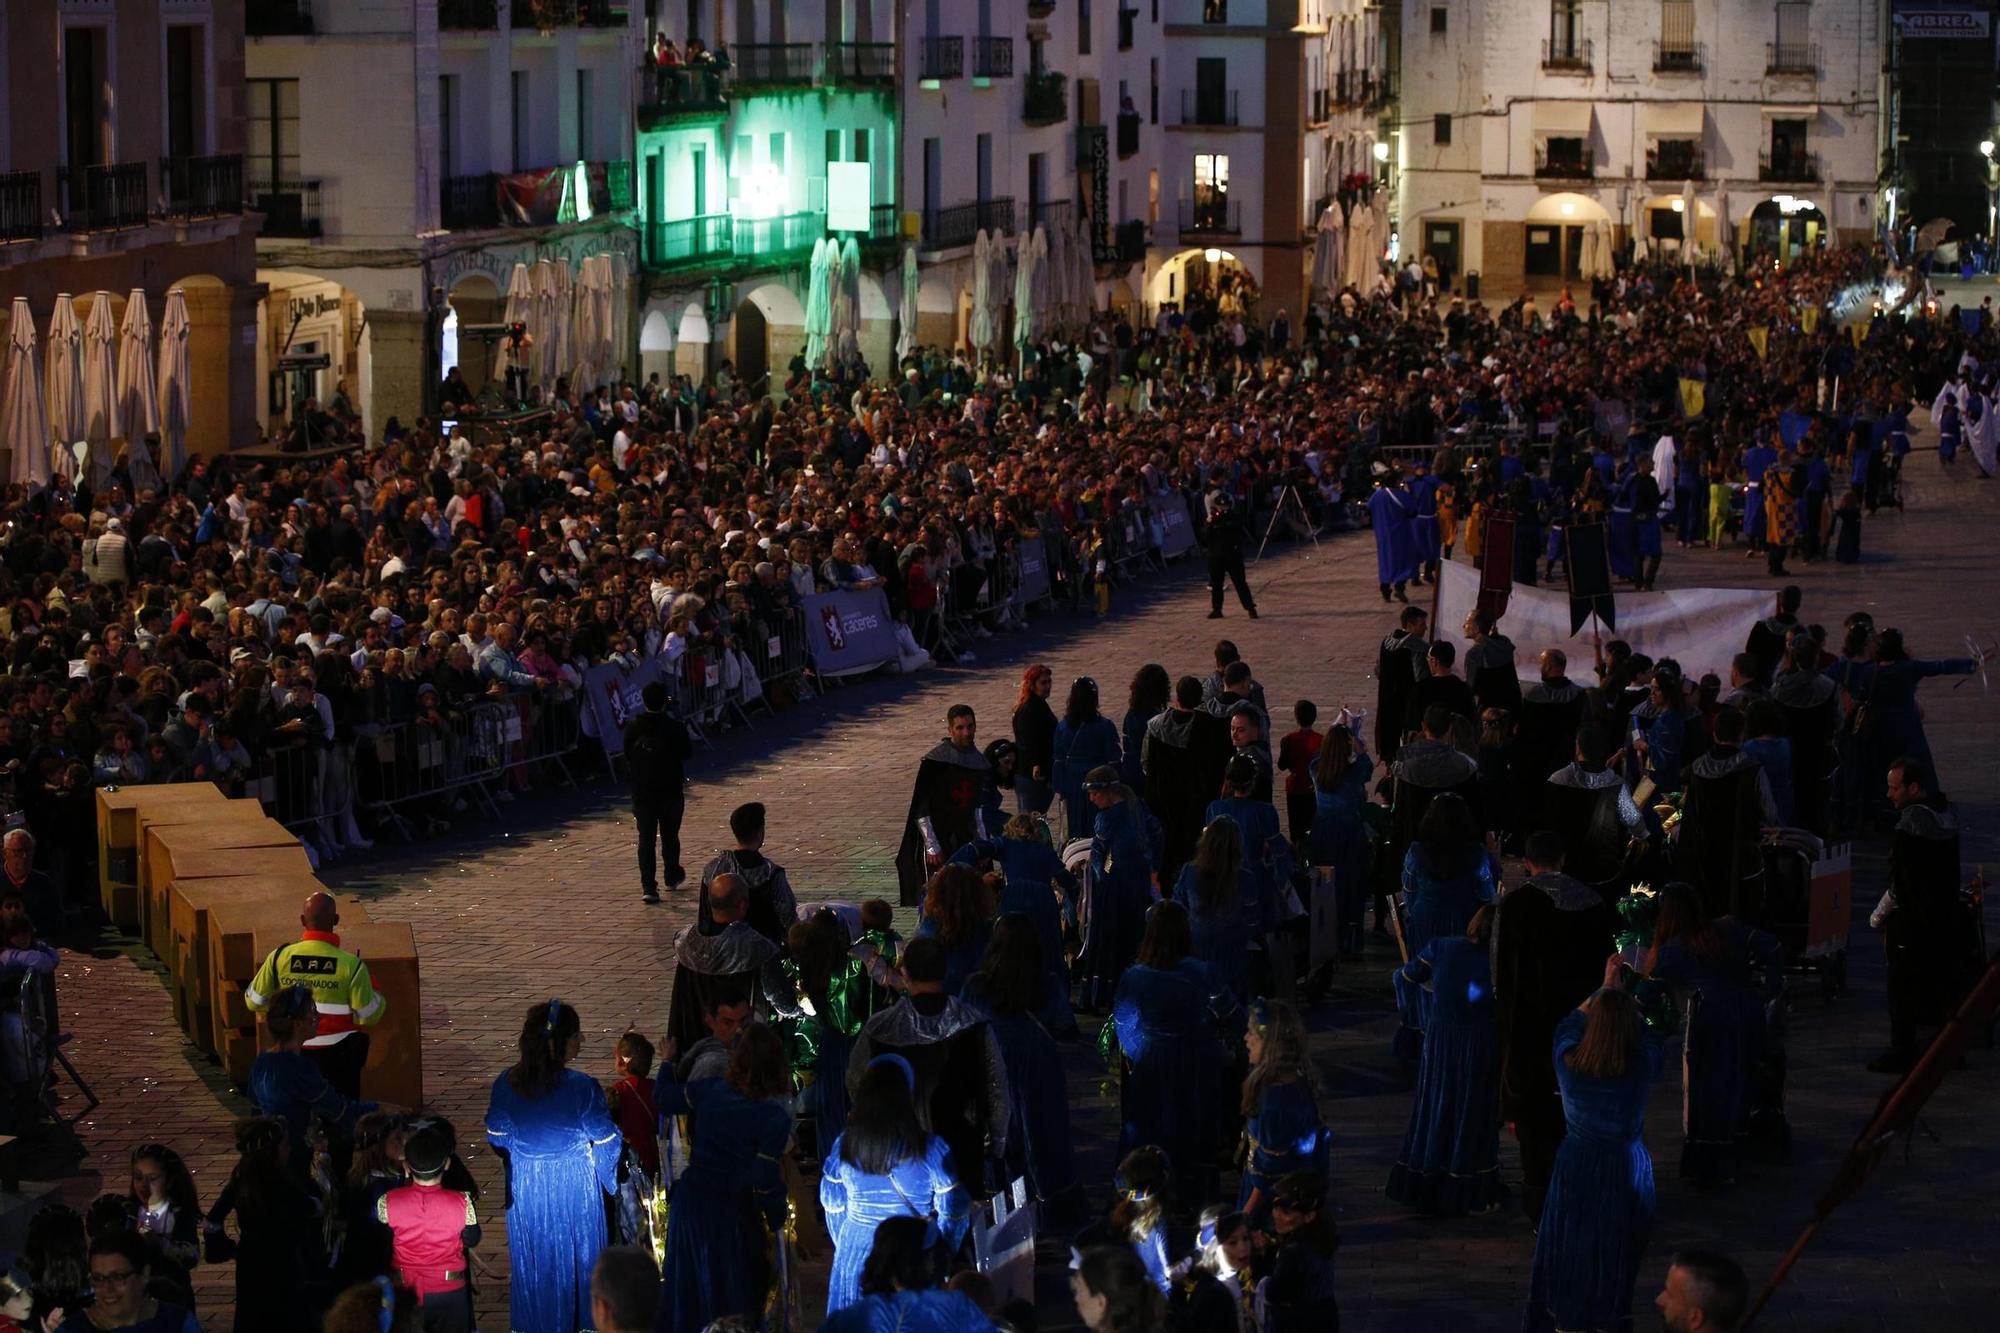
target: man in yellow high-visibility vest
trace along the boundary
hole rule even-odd
[[[248,1007],[262,1012],[285,987],[302,984],[310,989],[318,1010],[317,1033],[306,1041],[304,1053],[318,1066],[328,1083],[349,1098],[359,1100],[361,1073],[367,1059],[370,1038],[361,1028],[379,1022],[385,1010],[385,1000],[373,990],[367,966],[360,957],[339,947],[337,906],[331,894],[316,892],[306,900],[300,919],[303,929],[302,940],[277,948],[264,960],[244,993]]]

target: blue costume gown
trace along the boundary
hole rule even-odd
[[[1016,913],[1028,917],[1039,938],[1046,979],[1041,1017],[1051,1032],[1060,1034],[1075,1030],[1069,995],[1070,979],[1064,956],[1063,921],[1075,922],[1079,885],[1054,851],[1037,841],[1014,838],[977,839],[962,846],[951,857],[952,862],[974,865],[990,859],[1004,875],[1004,884],[997,907],[997,915]],[[1055,889],[1059,886],[1063,896],[1059,906]]]
[[[301,1052],[272,1050],[255,1057],[247,1090],[261,1112],[285,1120],[291,1145],[291,1164],[295,1171],[309,1170],[311,1159],[306,1137],[313,1117],[321,1116],[342,1139],[351,1139],[357,1116],[377,1108],[375,1104],[351,1101],[327,1082],[317,1065]]]
[[[1660,1071],[1662,1052],[1658,1037],[1647,1027],[1642,1055],[1617,1079],[1588,1078],[1572,1073],[1565,1059],[1584,1034],[1588,1015],[1575,1010],[1557,1026],[1553,1056],[1568,1131],[1558,1151],[1533,1254],[1530,1299],[1523,1326],[1527,1333],[1553,1333],[1557,1330],[1630,1330],[1633,1289],[1653,1222],[1655,1195],[1653,1164],[1642,1140],[1647,1100]]]
[[[517,1333],[569,1333],[591,1326],[591,1273],[599,1252],[608,1241],[604,1197],[615,1193],[622,1135],[609,1115],[604,1091],[592,1077],[566,1068],[554,1090],[532,1099],[515,1090],[507,1073],[494,1080],[484,1124],[490,1146],[505,1155],[508,1205],[506,1210],[511,1270],[511,1328]]]
[[[1477,910],[1494,899],[1497,881],[1489,855],[1482,849],[1467,849],[1462,865],[1450,874],[1435,874],[1421,845],[1412,845],[1405,857],[1401,882],[1406,910],[1405,945],[1414,958],[1435,938],[1462,936]],[[1433,1003],[1433,994],[1400,971],[1392,973],[1392,985],[1402,1022],[1392,1042],[1392,1054],[1405,1065],[1418,1061]]]
[[[1746,740],[1739,749],[1755,758],[1763,769],[1770,787],[1779,825],[1783,827],[1797,827],[1796,797],[1792,779],[1791,743],[1785,736]]]
[[[1376,769],[1372,757],[1360,754],[1349,763],[1334,791],[1314,787],[1315,814],[1307,845],[1311,865],[1332,869],[1340,946],[1344,951],[1359,952],[1369,895],[1369,872],[1373,857],[1373,842],[1361,810],[1368,802],[1368,785]]]
[[[662,1116],[692,1115],[690,1163],[671,1193],[657,1328],[660,1333],[699,1333],[715,1320],[734,1314],[761,1316],[771,1276],[766,1255],[769,1239],[784,1223],[788,1203],[780,1163],[792,1129],[792,1115],[783,1101],[746,1099],[722,1077],[679,1082],[672,1061],[663,1061],[654,1089]]]
[[[1223,1039],[1241,1030],[1242,1016],[1237,996],[1222,986],[1213,971],[1197,959],[1187,958],[1166,969],[1134,964],[1119,980],[1112,1018],[1125,1067],[1120,1089],[1119,1157],[1139,1146],[1151,1145],[1163,1148],[1175,1168],[1182,1198],[1209,1198],[1220,1125],[1220,1094],[1227,1062]]]
[[[1121,973],[1133,961],[1143,934],[1145,912],[1155,896],[1150,879],[1163,851],[1164,835],[1151,811],[1140,801],[1126,799],[1098,812],[1090,856],[1090,915],[1083,954],[1079,962],[1081,1004],[1097,1011],[1109,1004]]]
[[[1755,544],[1763,542],[1767,529],[1768,519],[1764,502],[1763,480],[1765,474],[1777,461],[1777,451],[1768,445],[1757,444],[1744,451],[1743,464],[1747,487],[1744,497],[1743,535],[1748,542]]]
[[[1376,545],[1378,568],[1378,583],[1388,585],[1406,582],[1417,574],[1417,546],[1415,538],[1415,506],[1408,493],[1388,487],[1378,487],[1367,501]]]
[[[1254,873],[1247,864],[1240,869],[1235,904],[1226,910],[1210,912],[1202,907],[1198,868],[1192,862],[1183,867],[1171,897],[1188,911],[1192,928],[1194,956],[1212,968],[1219,983],[1238,996],[1248,993],[1249,947],[1261,934],[1261,911],[1255,898],[1259,891]]]
[[[1636,476],[1635,472],[1626,477],[1612,492],[1613,499],[1608,518],[1609,557],[1613,575],[1623,579],[1632,579],[1636,572],[1637,539],[1634,511]]]
[[[881,1221],[898,1216],[917,1216],[931,1221],[934,1239],[940,1238],[955,1251],[969,1224],[971,1198],[959,1183],[949,1150],[941,1138],[931,1137],[922,1154],[896,1163],[886,1175],[867,1174],[843,1159],[838,1141],[825,1160],[819,1194],[835,1249],[827,1301],[829,1315],[859,1300],[859,1279]]]
[[[1259,936],[1274,928],[1283,892],[1292,875],[1291,849],[1282,834],[1277,806],[1272,801],[1233,797],[1223,797],[1210,802],[1203,815],[1207,823],[1225,814],[1236,822],[1243,845],[1244,864],[1256,876],[1257,892],[1254,929]]]
[[[1866,702],[1873,722],[1872,750],[1877,761],[1869,769],[1883,769],[1898,756],[1917,757],[1929,772],[1936,772],[1916,696],[1923,679],[1944,675],[1970,675],[1978,669],[1978,662],[1971,658],[1925,660],[1909,659],[1871,663],[1851,687],[1857,698]]]
[[[983,960],[992,937],[992,922],[980,921],[956,944],[945,942],[935,919],[925,918],[919,922],[916,936],[920,938],[935,938],[946,950],[945,994],[959,995],[967,978],[977,971]]]
[[[1683,1147],[1680,1174],[1699,1182],[1720,1184],[1735,1179],[1740,1146],[1748,1131],[1755,1074],[1764,1049],[1766,1003],[1784,990],[1784,954],[1775,937],[1728,917],[1714,923],[1723,947],[1706,958],[1678,941],[1661,948],[1649,974],[1687,997],[1683,1047]]]
[[[1142,760],[1146,729],[1155,714],[1142,716],[1138,710],[1127,710],[1122,721],[1122,755],[1119,763],[1122,780],[1137,791],[1144,791],[1145,782]]]
[[[1253,1190],[1261,1191],[1260,1211],[1267,1210],[1276,1183],[1289,1173],[1307,1170],[1324,1176],[1329,1166],[1331,1135],[1322,1121],[1313,1091],[1297,1081],[1272,1085],[1262,1093],[1256,1112],[1245,1121],[1244,1136],[1247,1152],[1239,1195],[1239,1208],[1246,1206]]]
[[[1390,1172],[1387,1196],[1426,1214],[1453,1215],[1482,1212],[1497,1205],[1503,1193],[1497,1170],[1499,1120],[1498,1069],[1489,951],[1459,936],[1446,935],[1433,939],[1398,974],[1412,984],[1430,981],[1434,997],[1413,1104],[1399,1159]]]
[[[1057,796],[1063,804],[1067,822],[1065,836],[1072,840],[1084,836],[1093,826],[1094,811],[1082,787],[1088,772],[1101,765],[1119,766],[1122,760],[1120,731],[1110,720],[1098,714],[1075,727],[1066,720],[1058,721],[1053,743],[1053,785]]]
[[[1413,478],[1408,484],[1408,491],[1415,508],[1412,533],[1415,560],[1420,567],[1438,559],[1440,547],[1440,533],[1437,515],[1437,498],[1439,483],[1436,478],[1426,475]]]
[[[1061,1051],[1036,1016],[1024,1013],[999,1014],[988,1006],[975,981],[963,998],[981,1011],[999,1046],[1007,1078],[1008,1122],[1003,1183],[1025,1177],[1042,1206],[1047,1225],[1074,1225],[1081,1217],[1082,1198],[1077,1186],[1069,1101]]]
[[[1649,747],[1642,761],[1634,754],[1628,758],[1627,774],[1643,772],[1652,777],[1659,791],[1663,793],[1680,790],[1682,757],[1685,751],[1686,719],[1683,713],[1671,709],[1656,711],[1648,700],[1634,707],[1629,720],[1628,734],[1645,736]]]
[[[996,1326],[965,1294],[939,1289],[927,1289],[868,1296],[830,1315],[820,1327],[820,1333],[985,1333]]]

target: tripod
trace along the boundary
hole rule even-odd
[[[1320,544],[1316,525],[1311,520],[1295,485],[1287,482],[1281,490],[1278,501],[1254,562],[1261,560],[1278,524],[1288,511],[1288,505],[1295,514],[1316,548]]]

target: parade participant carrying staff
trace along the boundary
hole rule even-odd
[[[359,956],[341,948],[336,928],[340,919],[332,895],[318,891],[307,898],[300,919],[303,930],[302,940],[279,947],[266,957],[244,993],[246,1005],[262,1013],[287,986],[304,985],[312,995],[318,1013],[317,1032],[305,1042],[304,1053],[318,1065],[327,1082],[352,1101],[360,1097],[360,1077],[368,1055],[369,1035],[359,1029],[379,1023],[386,1009],[385,999],[373,990],[367,966]]]

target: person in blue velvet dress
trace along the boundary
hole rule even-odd
[[[1192,860],[1183,867],[1171,897],[1188,912],[1193,934],[1193,955],[1213,969],[1220,983],[1239,996],[1247,993],[1250,948],[1262,942],[1265,919],[1260,900],[1262,890],[1254,869],[1247,864],[1236,821],[1227,815],[1214,816],[1204,830]]]
[[[1193,938],[1188,913],[1179,903],[1165,902],[1150,909],[1137,961],[1119,979],[1111,1023],[1120,1054],[1120,1154],[1153,1144],[1171,1157],[1182,1197],[1201,1198],[1211,1195],[1223,1107],[1217,1093],[1231,1060],[1226,1045],[1243,1023],[1239,1000],[1207,965],[1192,956]]]
[[[1784,992],[1784,953],[1776,938],[1731,917],[1709,919],[1699,894],[1690,885],[1676,882],[1663,886],[1646,974],[1670,986],[1686,1005],[1683,1045],[1683,1145],[1680,1174],[1706,1187],[1730,1183],[1736,1178],[1741,1145],[1747,1136],[1757,1068],[1764,1052],[1767,1005]]]
[[[870,1256],[879,1224],[892,1217],[911,1216],[926,1221],[931,1241],[955,1251],[970,1223],[970,1198],[959,1180],[945,1141],[921,1129],[914,1101],[916,1076],[907,1059],[887,1053],[870,1060],[858,1084],[845,1132],[825,1158],[819,1196],[835,1248],[826,1305],[829,1315],[855,1303],[861,1296],[861,1276]]]
[[[1413,958],[1435,938],[1461,936],[1475,913],[1494,899],[1498,878],[1494,858],[1481,841],[1465,801],[1449,791],[1434,798],[1424,812],[1417,837],[1405,855],[1401,878],[1405,920],[1405,947]],[[1432,993],[1398,972],[1391,978],[1402,1022],[1392,1042],[1393,1054],[1406,1065],[1418,1061],[1432,1006]]]
[[[1349,726],[1343,716],[1327,733],[1313,770],[1315,811],[1306,854],[1312,866],[1331,869],[1335,896],[1338,946],[1342,954],[1352,958],[1361,955],[1374,841],[1362,814],[1375,765],[1357,731]]]
[[[1076,1234],[1071,1243],[1072,1253],[1086,1254],[1100,1246],[1124,1250],[1136,1257],[1151,1286],[1164,1296],[1171,1288],[1174,1256],[1182,1247],[1170,1220],[1176,1211],[1175,1166],[1160,1147],[1147,1145],[1122,1155],[1114,1177],[1112,1202],[1106,1213]],[[1140,1327],[1150,1329],[1159,1326],[1157,1321]]]
[[[782,1039],[768,1026],[752,1022],[738,1035],[723,1076],[680,1081],[676,1063],[679,1053],[671,1039],[664,1045],[654,1093],[662,1116],[687,1116],[691,1147],[688,1167],[672,1188],[657,1323],[658,1333],[696,1333],[725,1316],[761,1317],[773,1277],[767,1257],[771,1238],[784,1226],[788,1205],[781,1164],[792,1131],[791,1080]]]
[[[293,984],[275,997],[264,1020],[274,1048],[258,1055],[253,1063],[248,1084],[249,1095],[264,1114],[281,1118],[287,1126],[291,1169],[303,1181],[311,1171],[312,1155],[307,1138],[314,1118],[322,1120],[333,1139],[343,1144],[351,1142],[358,1117],[377,1108],[374,1103],[351,1101],[326,1081],[318,1065],[303,1053],[305,1042],[316,1033],[317,1007],[308,987]]]
[[[1122,753],[1119,766],[1121,779],[1136,791],[1143,791],[1145,786],[1143,758],[1145,736],[1149,723],[1172,704],[1172,682],[1164,667],[1156,663],[1147,663],[1136,672],[1128,693],[1128,705],[1121,724]]]
[[[1433,996],[1415,1095],[1400,1154],[1389,1175],[1387,1196],[1425,1214],[1446,1216],[1484,1212],[1498,1206],[1504,1194],[1497,1170],[1499,1122],[1498,1061],[1489,952],[1493,910],[1481,907],[1463,935],[1437,935],[1400,970],[1399,981],[1429,985]]]
[[[1644,772],[1662,793],[1680,790],[1682,761],[1686,750],[1686,724],[1682,679],[1678,669],[1663,661],[1655,666],[1648,697],[1633,709],[1628,725],[1632,754],[1628,774]]]
[[[1088,835],[1095,825],[1085,786],[1089,773],[1098,766],[1109,765],[1116,769],[1123,757],[1120,729],[1100,713],[1098,684],[1091,677],[1080,677],[1072,684],[1053,741],[1054,766],[1053,785],[1066,815],[1066,838],[1071,840]]]
[[[1261,943],[1263,936],[1275,926],[1283,894],[1290,881],[1293,868],[1291,848],[1281,832],[1277,807],[1267,798],[1259,800],[1252,795],[1260,781],[1269,781],[1252,758],[1242,753],[1232,757],[1225,768],[1224,784],[1227,794],[1209,803],[1204,814],[1205,825],[1225,816],[1236,823],[1243,850],[1243,861],[1254,877],[1256,893],[1250,920],[1251,941]]]
[[[1325,1176],[1329,1167],[1331,1136],[1319,1112],[1316,1082],[1309,1058],[1303,1021],[1295,1008],[1281,1000],[1257,1000],[1250,1005],[1246,1037],[1250,1070],[1243,1087],[1240,1109],[1244,1119],[1244,1162],[1238,1206],[1245,1213],[1260,1219],[1270,1205],[1273,1189],[1281,1178],[1300,1171]]]
[[[971,865],[954,861],[938,868],[928,879],[917,938],[935,938],[946,950],[945,994],[958,995],[965,981],[980,964],[990,939],[995,906],[984,876]]]
[[[1605,985],[1557,1026],[1552,1051],[1568,1131],[1557,1153],[1534,1249],[1524,1333],[1553,1333],[1557,1330],[1631,1330],[1631,1297],[1656,1210],[1653,1164],[1642,1139],[1647,1102],[1660,1071],[1663,1047],[1631,996],[1618,987],[1623,961],[1614,954],[1606,966]]]
[[[1923,680],[1944,675],[1970,675],[1979,669],[1980,660],[1972,657],[1923,660],[1910,658],[1900,629],[1882,629],[1875,642],[1874,661],[1856,696],[1866,701],[1873,730],[1871,745],[1877,761],[1869,771],[1883,769],[1893,759],[1906,756],[1917,759],[1927,772],[1935,772],[1916,692]]]
[[[995,1325],[964,1293],[938,1288],[929,1227],[914,1217],[891,1217],[877,1227],[871,1252],[859,1278],[860,1299],[831,1315],[821,1326],[821,1333],[984,1333]]]
[[[485,1118],[487,1141],[504,1163],[511,1272],[511,1328],[518,1333],[571,1333],[591,1325],[590,1272],[607,1241],[606,1197],[615,1193],[622,1136],[609,1114],[605,1093],[595,1079],[568,1067],[581,1046],[578,1012],[557,998],[528,1007],[518,1041],[519,1061],[494,1081]]]
[[[1070,977],[1064,954],[1064,922],[1076,923],[1080,886],[1052,847],[1046,818],[1030,812],[1014,815],[999,838],[973,840],[957,849],[951,861],[970,865],[990,860],[1005,877],[997,908],[1000,915],[1018,914],[1027,918],[1039,935],[1047,983],[1039,1013],[1053,1035],[1070,1036],[1077,1030],[1070,1002]]]
[[[1081,1191],[1076,1178],[1068,1096],[1061,1052],[1037,1015],[1046,1009],[1047,972],[1041,958],[1039,933],[1025,915],[1008,914],[997,920],[985,962],[968,982],[962,998],[986,1016],[988,1027],[997,1040],[1006,1072],[1008,1115],[1003,1183],[1024,1177],[1041,1206],[1045,1226],[1072,1225],[1081,1217]]]
[[[1154,873],[1164,852],[1164,832],[1144,802],[1117,778],[1116,770],[1107,765],[1086,774],[1087,796],[1096,813],[1089,863],[1088,922],[1079,967],[1079,1005],[1090,1012],[1101,1012],[1110,1003],[1120,976],[1137,952],[1147,908],[1156,898]]]

